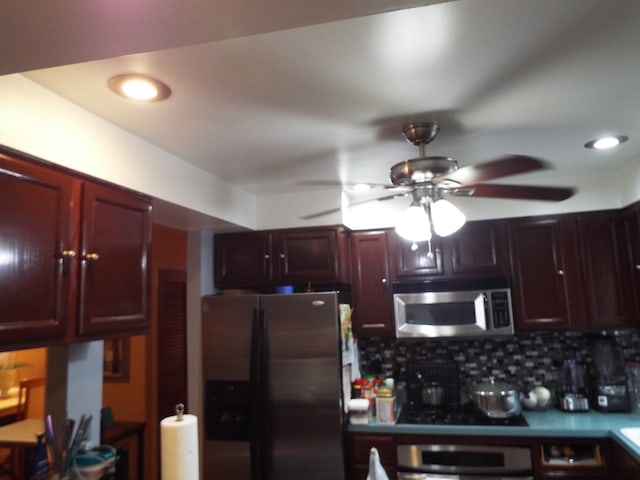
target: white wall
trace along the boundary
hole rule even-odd
[[[90,175],[122,185],[197,212],[250,228],[256,228],[255,197],[234,187],[139,138],[132,135],[97,116],[71,103],[19,74],[0,76],[0,143],[43,159]]]

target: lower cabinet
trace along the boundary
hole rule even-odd
[[[445,436],[441,435],[375,434],[353,433],[349,435],[349,450],[347,456],[351,474],[350,480],[366,480],[369,469],[369,460],[370,450],[374,447],[378,450],[382,466],[390,479],[397,479],[397,445],[432,445],[436,444],[447,445],[528,447],[531,453],[531,474],[536,480],[561,478],[579,479],[636,480],[640,477],[640,463],[621,446],[611,439],[605,438],[567,438],[503,437]]]
[[[378,451],[381,463],[389,479],[395,479],[397,475],[396,470],[396,444],[393,436],[389,435],[373,435],[359,434],[350,436],[350,447],[348,460],[351,467],[351,480],[366,480],[369,470],[369,461],[371,448],[375,447]]]
[[[611,478],[618,480],[636,480],[640,478],[640,463],[621,446],[614,442],[610,442],[612,443],[611,452],[612,462],[612,474]]]
[[[532,450],[534,461],[534,469],[538,472],[536,478],[544,479],[567,478],[574,478],[578,479],[589,478],[607,479],[616,477],[611,477],[612,470],[611,453],[610,453],[612,442],[606,439],[595,439],[555,438],[532,441]]]

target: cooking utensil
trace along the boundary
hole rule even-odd
[[[490,377],[489,382],[480,383],[474,386],[471,390],[472,399],[474,403],[480,411],[490,418],[505,418],[519,415],[522,410],[519,392],[514,386],[507,383],[495,382],[494,378]]]
[[[422,384],[422,402],[427,405],[434,406],[442,406],[445,402],[445,387],[443,383],[434,381],[430,382],[425,381],[421,374],[418,372],[416,375]]]

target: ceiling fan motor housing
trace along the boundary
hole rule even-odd
[[[411,186],[427,182],[431,182],[433,178],[444,175],[456,170],[458,167],[457,162],[449,157],[439,156],[432,156],[412,159],[398,163],[391,167],[390,176],[391,181],[394,185],[401,186]]]

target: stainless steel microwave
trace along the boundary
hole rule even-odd
[[[498,278],[483,279],[417,282],[394,282],[394,309],[396,338],[468,337],[514,335],[511,295],[507,280]]]

